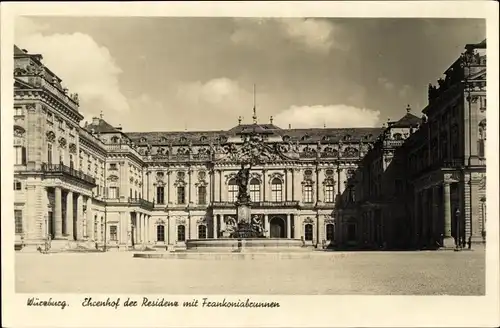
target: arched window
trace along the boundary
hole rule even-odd
[[[183,225],[179,225],[177,228],[177,239],[180,243],[181,242],[185,241],[185,226]]]
[[[334,189],[334,185],[333,181],[329,179],[329,180],[326,181],[325,188],[325,203],[333,203],[335,199],[334,200],[335,193],[334,195],[335,190]]]
[[[198,228],[198,239],[206,239],[207,237],[207,227],[204,225],[199,225]]]
[[[356,225],[353,223],[349,223],[347,227],[347,240],[350,241],[355,241],[356,239]]]
[[[274,178],[271,182],[271,196],[272,201],[277,202],[281,202],[282,200],[282,181],[278,178]]]
[[[233,178],[228,181],[228,201],[231,202],[236,202],[237,200],[238,192],[238,188],[237,183],[235,178]]]
[[[400,133],[395,133],[393,136],[395,140],[402,140],[402,134]]]
[[[165,240],[165,229],[164,225],[157,225],[156,234],[157,232],[157,241],[160,242],[164,242]]]
[[[313,225],[311,224],[306,224],[305,227],[305,231],[304,236],[306,241],[312,241],[313,239]]]
[[[116,144],[117,143],[119,142],[119,138],[116,136],[115,136],[111,138],[112,143]]]
[[[304,185],[303,193],[304,193],[303,201],[306,203],[312,203],[313,201],[313,187],[311,184],[308,184]]]
[[[335,240],[334,239],[334,224],[330,223],[326,225],[326,240],[331,241]]]
[[[249,183],[250,197],[252,202],[259,202],[260,200],[260,181],[256,178],[252,178]]]

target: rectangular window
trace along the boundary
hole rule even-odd
[[[479,140],[478,141],[478,157],[481,158],[485,158],[485,140],[481,139]]]
[[[328,203],[333,203],[334,201],[334,186],[332,185],[326,185],[325,188],[325,202]]]
[[[250,191],[250,197],[252,202],[260,202],[260,186],[259,182],[256,181],[255,183],[250,183],[249,187]]]
[[[271,200],[274,202],[281,202],[282,200],[282,186],[281,181],[277,180],[279,179],[273,179],[277,181],[274,181],[272,182],[271,187]]]
[[[47,144],[47,162],[48,164],[52,164],[52,160],[53,154],[52,144],[48,143],[50,144]]]
[[[22,107],[14,107],[14,116],[20,116],[24,115],[24,113]]]
[[[14,184],[14,190],[20,190],[22,189],[22,185],[20,181],[15,181]]]
[[[64,164],[64,158],[65,156],[64,151],[63,149],[59,149],[59,160],[60,164]]]
[[[179,186],[177,189],[177,203],[180,204],[185,204],[185,187],[183,186]]]
[[[117,226],[115,225],[111,225],[110,228],[110,240],[113,241],[117,241],[118,239]]]
[[[117,164],[116,163],[112,163],[112,165],[111,163],[109,169],[112,170],[117,170]]]
[[[15,220],[15,233],[20,234],[18,233],[23,233],[22,220],[22,210],[14,210]]]
[[[17,146],[15,148],[14,146],[15,152],[15,164],[20,165],[25,165],[26,163],[26,149],[25,147]]]
[[[230,183],[228,186],[228,201],[231,202],[235,202],[237,201],[238,191],[238,186],[235,184]]]
[[[158,186],[157,189],[157,203],[159,204],[163,204],[165,203],[164,190],[164,186]]]
[[[207,204],[206,203],[206,187],[204,186],[199,186],[198,189],[198,204],[203,205]]]
[[[304,188],[304,202],[307,203],[312,203],[313,201],[313,189],[312,185],[305,185]]]
[[[129,193],[129,197],[132,198],[133,198],[132,195],[133,197],[133,192],[132,188],[130,188]]]
[[[74,166],[74,159],[72,154],[70,154],[70,159],[69,157],[70,161],[70,168],[72,168],[73,170]]]
[[[118,188],[116,187],[109,187],[109,198],[114,199],[118,198]]]

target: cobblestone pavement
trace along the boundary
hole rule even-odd
[[[275,260],[176,260],[132,258],[132,252],[122,252],[72,254],[68,253],[46,254],[17,253],[15,257],[16,281],[16,291],[32,293],[115,293],[206,294],[330,294],[385,295],[391,294],[408,295],[480,295],[485,293],[485,251],[480,249],[475,251],[401,252],[338,252],[320,253],[313,259]]]

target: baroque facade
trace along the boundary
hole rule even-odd
[[[81,127],[83,116],[79,110],[78,96],[63,87],[59,78],[42,63],[42,56],[15,47],[14,124],[16,158],[14,175],[16,243],[23,246],[37,245],[50,234],[53,245],[94,244],[121,249],[148,247],[182,246],[186,239],[225,237],[226,223],[236,218],[235,202],[238,189],[235,179],[242,158],[259,147],[260,164],[252,166],[249,187],[253,215],[260,215],[267,237],[303,239],[306,245],[328,247],[345,240],[344,231],[338,224],[336,209],[346,188],[355,188],[346,182],[380,132],[380,128],[334,129],[282,129],[273,124],[258,124],[255,115],[253,124],[241,124],[224,131],[170,132],[124,132],[121,128],[112,126],[101,117]]]
[[[356,173],[358,200],[351,208],[361,227],[357,242],[370,247],[428,249],[447,247],[469,247],[475,243],[484,243],[486,239],[486,166],[485,148],[486,138],[486,40],[480,43],[466,45],[465,52],[444,72],[444,78],[438,80],[438,86],[428,85],[428,104],[423,110],[423,116],[419,118],[411,114],[411,108],[399,122],[389,122],[372,149],[361,162]]]
[[[226,236],[228,223],[235,219],[238,188],[235,178],[244,157],[258,154],[260,163],[252,166],[249,187],[253,215],[261,216],[266,237],[303,239],[306,245],[319,247],[388,248],[430,247],[450,244],[450,237],[458,236],[462,243],[485,239],[485,167],[484,144],[486,138],[485,47],[484,43],[467,46],[467,51],[446,72],[438,87],[429,86],[429,104],[423,111],[424,117],[415,117],[409,107],[403,117],[380,128],[353,128],[283,129],[271,123],[258,123],[255,111],[252,124],[241,124],[224,131],[168,132],[126,132],[99,117],[83,125],[77,94],[70,94],[56,74],[42,64],[42,56],[14,47],[14,135],[15,163],[14,172],[16,245],[21,248],[39,245],[50,235],[53,246],[67,247],[96,245],[114,249],[182,247],[187,239],[222,238]]]

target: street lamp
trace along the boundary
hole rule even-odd
[[[460,212],[459,208],[457,208],[455,213],[456,219],[456,238],[455,242],[456,246],[456,250],[460,250],[461,246],[460,235],[460,216],[461,212]]]

